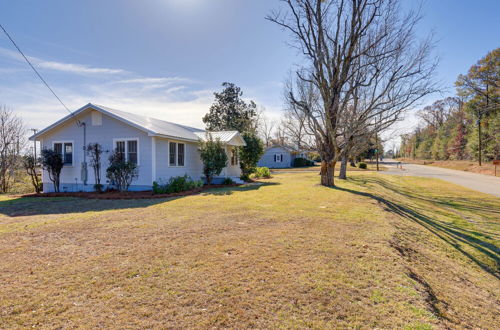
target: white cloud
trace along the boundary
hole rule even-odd
[[[176,77],[162,77],[158,78],[148,77],[144,77],[140,78],[126,79],[114,81],[113,83],[120,84],[145,84],[143,85],[152,84],[169,84],[181,82],[185,82],[190,81],[190,80],[186,78]]]
[[[100,68],[77,64],[65,63],[49,61],[45,61],[35,60],[35,64],[42,68],[47,69],[65,72],[71,73],[82,74],[122,74],[127,73],[127,71],[119,69]]]
[[[122,69],[101,68],[80,64],[74,64],[51,61],[32,57],[31,59],[36,67],[59,72],[58,76],[50,77],[50,83],[52,88],[71,110],[75,110],[90,102],[130,112],[196,127],[203,128],[202,118],[208,111],[213,101],[213,92],[220,89],[220,85],[212,86],[203,82],[178,76],[168,77],[147,77]],[[25,120],[27,127],[42,129],[68,114],[41,82],[37,81],[25,65],[21,56],[16,52],[0,47],[0,58],[7,59],[8,67],[0,70],[11,70],[9,60],[14,60],[17,65],[12,70],[24,71],[23,74],[0,75],[0,104],[6,104],[19,114]],[[260,105],[267,103],[266,110],[273,117],[278,117],[281,105],[270,103],[268,93],[274,93],[278,83],[267,83],[256,88],[244,87],[245,98],[253,99]]]
[[[86,65],[53,61],[49,61],[43,60],[39,58],[31,56],[26,56],[33,64],[35,68],[39,68],[63,72],[70,73],[87,75],[88,74],[105,74],[109,75],[124,74],[129,73],[125,70],[119,69],[93,67]],[[24,58],[18,53],[14,51],[1,47],[0,48],[0,56],[20,62],[25,62]]]

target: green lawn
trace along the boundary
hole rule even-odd
[[[351,178],[334,189],[318,186],[318,173],[278,173],[261,185],[211,190],[203,194],[179,198],[148,200],[98,200],[0,197],[0,323],[2,328],[30,327],[187,328],[225,327],[238,328],[404,328],[414,329],[471,327],[494,328],[499,322],[499,267],[500,199],[433,179],[390,176],[372,172],[351,172]]]

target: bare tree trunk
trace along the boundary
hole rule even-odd
[[[478,156],[479,166],[482,166],[482,143],[481,126],[481,120],[478,120]]]
[[[325,161],[323,160],[321,164],[321,185],[330,187],[334,187],[335,186],[334,179],[334,171],[336,163],[335,161]]]
[[[341,165],[339,175],[339,179],[341,179],[346,180],[347,178],[347,174],[346,174],[348,159],[347,155],[343,154],[341,160]]]
[[[370,130],[366,129],[377,125],[377,131],[383,130],[399,119],[401,114],[426,95],[435,91],[432,78],[436,65],[431,59],[432,42],[427,38],[418,43],[414,36],[415,28],[420,18],[417,12],[401,13],[399,0],[391,1],[380,0],[360,1],[284,0],[288,11],[280,10],[272,13],[266,17],[292,34],[293,45],[301,51],[306,62],[303,67],[296,72],[297,79],[296,88],[291,83],[285,95],[290,103],[304,114],[307,129],[313,133],[317,145],[327,157],[322,156],[321,185],[334,186],[334,166],[339,157],[340,137],[344,128],[343,121],[350,117],[356,123],[357,131]],[[360,109],[353,119],[348,112],[350,105]],[[354,95],[361,103],[352,105]],[[376,117],[384,118],[382,122],[375,122]]]

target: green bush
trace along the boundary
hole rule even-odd
[[[257,167],[254,173],[254,176],[257,178],[269,178],[271,177],[271,173],[268,167]]]
[[[262,141],[258,137],[255,133],[246,132],[242,134],[242,136],[246,145],[240,148],[239,153],[240,158],[241,180],[247,181],[252,173],[254,173],[258,162],[264,152],[264,146]]]
[[[101,184],[95,184],[93,185],[94,191],[98,192],[102,192],[103,191],[103,187],[105,187]]]
[[[203,164],[203,172],[207,181],[207,184],[211,184],[212,177],[219,175],[227,164],[228,158],[224,147],[220,139],[213,139],[210,133],[207,137],[207,142],[200,139],[199,144],[200,157],[201,157]]]
[[[235,183],[231,178],[227,177],[225,178],[224,179],[222,183],[224,185],[231,185]]]
[[[295,158],[293,163],[293,167],[301,167],[310,166],[314,166],[314,162],[310,160],[304,158],[298,157],[299,158]]]
[[[367,169],[367,164],[363,162],[360,162],[358,165],[359,168],[362,169]]]
[[[115,150],[109,157],[109,166],[106,170],[106,177],[110,180],[111,184],[115,186],[117,190],[122,192],[127,191],[133,180],[138,178],[138,169],[137,164],[125,160],[123,154]]]
[[[185,174],[184,176],[171,177],[168,182],[165,183],[160,180],[160,182],[154,181],[153,184],[153,194],[162,194],[177,193],[185,191],[189,191],[203,186],[203,180],[194,180]]]

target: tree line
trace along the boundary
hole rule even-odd
[[[455,96],[439,100],[428,106],[418,111],[419,123],[416,129],[412,133],[401,135],[401,146],[396,156],[417,159],[450,160],[477,160],[481,166],[482,161],[500,160],[500,48],[497,48],[482,58],[468,70],[467,74],[459,76],[456,82],[457,92]]]

